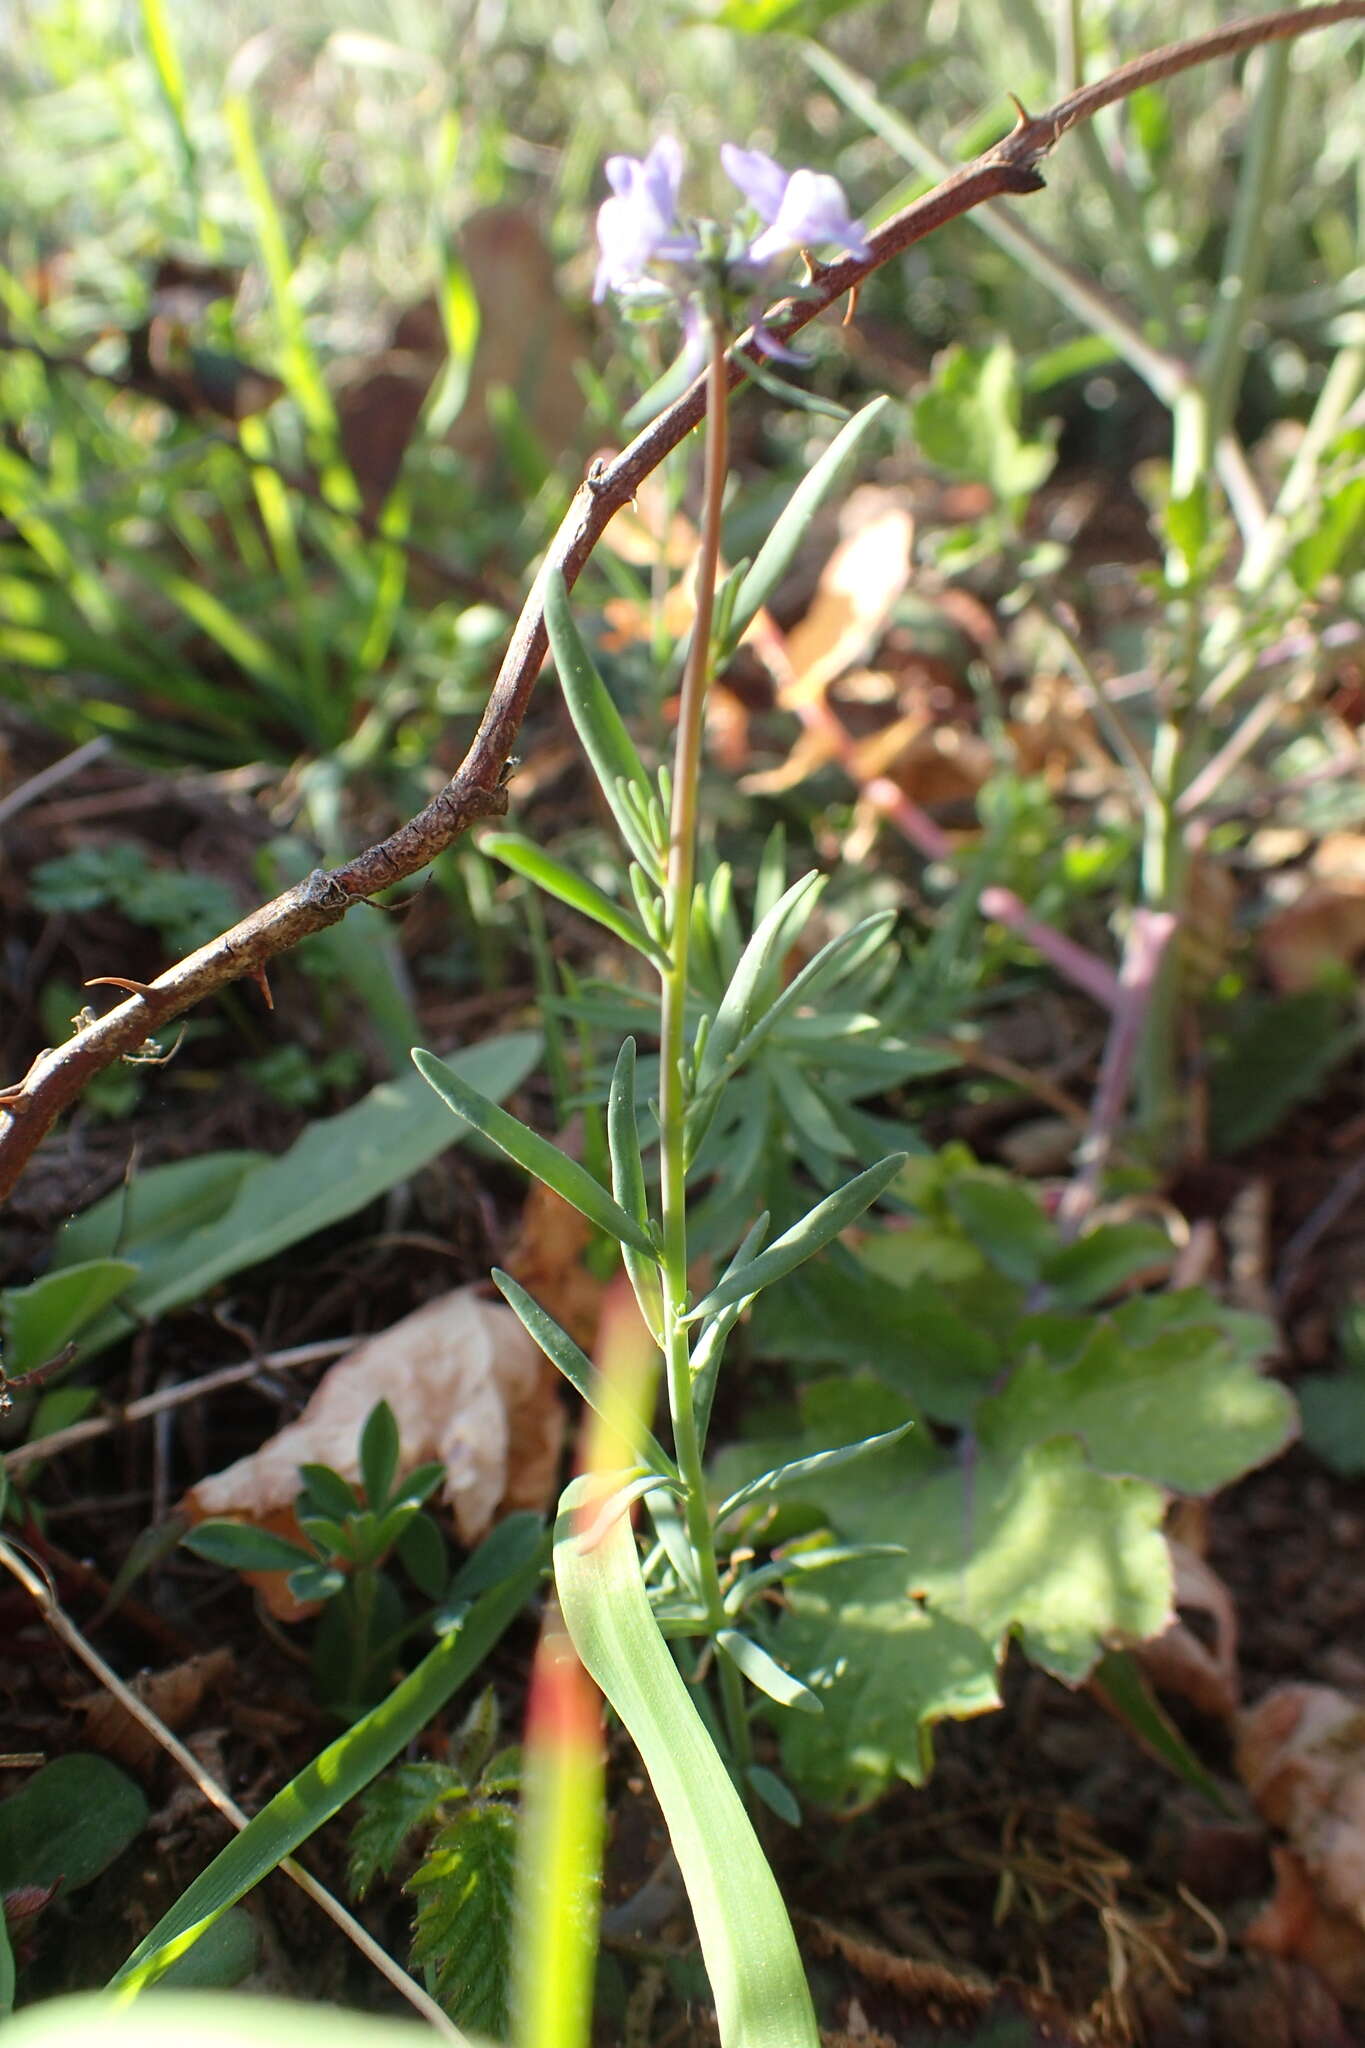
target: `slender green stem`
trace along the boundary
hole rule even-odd
[[[692,1395],[689,1330],[682,1320],[687,1311],[686,1114],[689,1090],[686,1006],[692,909],[695,882],[698,799],[705,700],[709,684],[713,606],[719,567],[723,497],[728,464],[728,388],[726,337],[717,325],[712,332],[708,379],[702,528],[695,618],[681,691],[674,759],[666,883],[669,963],[662,976],[660,1110],[663,1329],[665,1361],[677,1463],[686,1491],[686,1523],[701,1582],[699,1588],[712,1635],[726,1625],[712,1529],[708,1514],[702,1451]],[[749,1757],[749,1736],[740,1676],[722,1656],[717,1663],[728,1734],[736,1758],[742,1765]]]

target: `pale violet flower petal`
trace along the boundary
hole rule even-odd
[[[683,234],[677,219],[677,197],[683,170],[683,150],[673,137],[660,137],[644,160],[618,154],[608,159],[605,170],[613,195],[598,208],[597,225],[600,256],[594,284],[594,298],[600,301],[609,290],[628,293],[644,281],[651,262],[686,263],[697,253],[696,239]]]
[[[661,218],[672,226],[676,221],[678,196],[684,167],[684,152],[674,136],[660,136],[639,166],[640,180]]]
[[[722,144],[720,154],[724,171],[764,222],[771,224],[777,219],[789,182],[789,174],[770,157],[758,150],[746,150],[727,143]]]
[[[778,211],[770,225],[747,250],[748,261],[759,268],[782,259],[801,248],[833,244],[851,255],[864,259],[870,252],[869,244],[850,216],[847,201],[837,179],[800,168],[789,179]]]

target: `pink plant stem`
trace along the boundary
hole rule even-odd
[[[865,778],[859,773],[856,743],[824,698],[795,705],[802,723],[820,735],[869,802],[913,845],[928,858],[953,869],[953,854],[950,842],[934,821],[888,776]],[[1030,944],[1071,983],[1112,1014],[1120,1007],[1120,982],[1111,969],[1095,955],[1034,916],[1013,891],[992,884],[980,892],[977,905],[983,915],[1002,924]]]
[[[1179,923],[1170,912],[1137,909],[1134,913],[1118,981],[1118,1002],[1114,1009],[1086,1135],[1079,1149],[1077,1173],[1063,1194],[1057,1218],[1063,1239],[1074,1238],[1094,1206],[1129,1094],[1134,1064],[1162,961]]]

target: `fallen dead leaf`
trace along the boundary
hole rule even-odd
[[[460,1542],[476,1544],[502,1510],[547,1507],[554,1487],[564,1430],[563,1410],[554,1395],[555,1373],[511,1311],[467,1286],[435,1299],[340,1359],[324,1376],[301,1415],[250,1455],[192,1488],[182,1506],[196,1520],[225,1514],[257,1523],[293,1507],[303,1463],[325,1463],[353,1482],[359,1479],[358,1442],[366,1419],[378,1401],[387,1400],[398,1424],[401,1472],[435,1459],[447,1468],[442,1497],[452,1510]]]
[[[184,1729],[197,1713],[206,1693],[225,1690],[236,1663],[230,1649],[221,1648],[189,1659],[162,1672],[141,1674],[131,1681],[130,1689],[172,1732]],[[84,1695],[75,1702],[86,1717],[85,1738],[97,1749],[136,1771],[145,1767],[160,1751],[155,1739],[114,1694],[102,1689]]]
[[[593,1353],[605,1284],[588,1270],[584,1257],[593,1234],[592,1227],[581,1213],[543,1183],[532,1182],[522,1212],[521,1227],[503,1262],[506,1269],[587,1353]]]
[[[1236,1748],[1236,1766],[1263,1817],[1286,1835],[1289,1849],[1276,1852],[1277,1894],[1247,1936],[1274,1953],[1299,1956],[1321,1971],[1338,1995],[1354,2002],[1365,2001],[1365,1706],[1330,1687],[1289,1684],[1276,1688],[1239,1718]]]
[[[1307,1963],[1344,2004],[1365,2005],[1365,1938],[1356,1919],[1326,1908],[1313,1885],[1303,1861],[1282,1845],[1272,1851],[1276,1887],[1271,1899],[1243,1931],[1246,1944],[1272,1955]]]
[[[849,512],[860,511],[864,521],[837,547],[826,564],[807,612],[786,637],[786,654],[789,676],[779,689],[780,700],[790,710],[819,696],[835,679],[867,657],[889,621],[895,604],[909,581],[914,521],[902,505],[870,486],[850,500]]]
[[[1139,1647],[1138,1658],[1155,1684],[1162,1692],[1178,1694],[1210,1716],[1227,1722],[1236,1713],[1240,1700],[1240,1680],[1237,1657],[1237,1625],[1235,1609],[1228,1589],[1202,1558],[1178,1538],[1167,1538],[1174,1569],[1174,1602],[1176,1609],[1208,1615],[1213,1625],[1213,1645],[1207,1645],[1187,1622],[1178,1618],[1161,1635]]]
[[[1257,951],[1276,989],[1287,994],[1310,991],[1320,983],[1325,972],[1352,967],[1365,950],[1365,881],[1343,873],[1334,883],[1310,883],[1296,901],[1266,920],[1257,936]]]

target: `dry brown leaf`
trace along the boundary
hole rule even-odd
[[[786,655],[792,677],[779,691],[780,700],[790,709],[811,700],[848,669],[863,661],[876,644],[909,580],[914,522],[904,507],[879,492],[880,508],[842,542],[827,562],[808,611],[787,636]],[[866,494],[854,494],[867,507]]]
[[[301,1415],[253,1453],[193,1487],[182,1505],[195,1519],[226,1514],[255,1522],[289,1509],[299,1491],[299,1465],[323,1462],[353,1482],[359,1479],[358,1443],[366,1419],[379,1400],[387,1400],[399,1428],[400,1472],[435,1459],[447,1468],[442,1497],[451,1508],[460,1542],[471,1546],[484,1535],[500,1510],[547,1507],[555,1483],[564,1429],[563,1410],[554,1395],[555,1373],[510,1309],[465,1287],[438,1298],[356,1348],[328,1369]]]
[[[1307,1963],[1344,2004],[1365,2005],[1365,1935],[1356,1919],[1326,1908],[1314,1888],[1303,1861],[1290,1850],[1277,1846],[1272,1852],[1276,1888],[1270,1900],[1244,1930],[1245,1943],[1270,1954]]]
[[[1238,1720],[1236,1766],[1263,1817],[1286,1835],[1290,1850],[1276,1855],[1277,1893],[1247,1937],[1263,1947],[1313,1963],[1342,1998],[1365,2000],[1365,1706],[1330,1687],[1290,1684],[1277,1687]]]
[[[1187,1623],[1177,1619],[1163,1634],[1139,1647],[1138,1657],[1155,1684],[1164,1692],[1174,1692],[1217,1720],[1230,1720],[1240,1703],[1236,1612],[1228,1589],[1203,1559],[1179,1539],[1167,1537],[1175,1578],[1174,1603],[1178,1610],[1192,1610],[1209,1615],[1213,1625],[1213,1645],[1208,1647]]]
[[[680,511],[670,508],[671,492],[657,473],[641,481],[634,498],[616,512],[605,527],[599,544],[633,566],[651,567],[657,564],[680,570],[694,558],[700,542],[696,526]]]
[[[519,1234],[502,1262],[506,1269],[588,1354],[593,1352],[605,1283],[587,1270],[584,1257],[594,1232],[586,1218],[544,1183],[532,1182],[523,1209]]]
[[[221,1648],[184,1661],[163,1672],[141,1674],[131,1681],[130,1689],[172,1732],[184,1729],[196,1714],[206,1693],[224,1690],[236,1667],[232,1650]],[[85,1738],[97,1749],[136,1771],[145,1767],[160,1751],[155,1739],[114,1694],[102,1689],[85,1695],[74,1702],[86,1716]]]
[[[1315,883],[1308,886],[1298,900],[1267,920],[1257,936],[1257,951],[1278,991],[1288,994],[1310,991],[1319,983],[1325,971],[1352,966],[1365,950],[1365,882],[1344,874],[1334,883]]]

